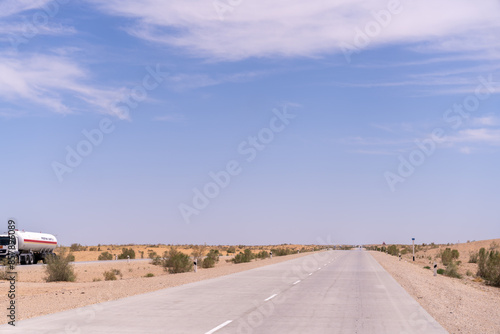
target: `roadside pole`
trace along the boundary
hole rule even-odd
[[[433,265],[434,271],[434,276],[437,276],[437,264],[438,263],[434,262],[434,267]]]
[[[415,238],[412,238],[413,248],[413,261],[415,261]]]

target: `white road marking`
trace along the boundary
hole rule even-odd
[[[299,283],[300,281],[301,283],[301,280],[298,280],[292,284],[295,285]]]
[[[272,295],[266,299],[264,300],[267,301],[268,301],[277,296],[277,294],[274,294]]]
[[[231,320],[229,320],[225,322],[209,331],[204,334],[211,334],[224,327],[233,321]]]

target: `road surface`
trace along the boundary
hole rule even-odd
[[[447,333],[373,258],[369,253],[362,250],[346,251],[326,251],[284,262],[226,276],[144,294],[17,322],[15,329],[8,325],[0,326],[0,333],[46,334],[73,333],[198,333],[202,334],[247,333],[301,333],[421,333],[430,334]]]

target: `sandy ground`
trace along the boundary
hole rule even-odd
[[[197,273],[192,272],[179,274],[169,274],[164,272],[162,268],[149,264],[149,261],[134,261],[128,262],[104,261],[97,263],[75,263],[77,282],[57,282],[47,283],[43,281],[44,273],[44,266],[23,266],[18,269],[20,280],[17,284],[16,290],[17,320],[25,319],[102,302],[176,286],[217,277],[289,260],[311,254],[312,253],[302,253],[262,260],[255,260],[249,263],[234,264],[225,262],[226,257],[221,257],[221,261],[214,268],[208,269],[199,268]],[[104,281],[103,272],[112,269],[119,269],[123,276],[115,281]],[[0,281],[0,296],[7,296],[9,285],[7,281]],[[1,297],[0,302],[0,309],[5,310],[9,299]],[[8,319],[4,315],[0,319],[0,323],[6,323]],[[143,277],[148,273],[153,273],[155,277]],[[94,278],[103,280],[93,282]]]
[[[120,255],[123,248],[131,248],[135,251],[136,259],[142,258],[149,258],[148,254],[151,252],[155,252],[159,255],[163,255],[164,252],[169,250],[171,247],[167,245],[160,244],[158,245],[112,245],[84,246],[88,249],[84,251],[75,251],[71,252],[75,257],[75,262],[88,261],[96,261],[102,252],[107,252],[113,255],[113,260],[115,255]],[[227,248],[231,246],[211,246],[179,245],[174,247],[183,254],[191,255],[195,249],[203,249],[205,254],[211,249],[218,249],[221,255],[229,256],[234,255],[233,253],[227,253]],[[284,248],[291,249],[295,251],[305,248],[311,251],[314,246],[294,245],[280,245],[276,246],[233,246],[235,249],[235,254],[244,251],[244,249],[249,248],[255,253],[264,250],[268,251],[272,248]],[[70,247],[60,247],[56,249],[56,253],[58,253],[64,249],[68,251]]]
[[[374,251],[370,251],[374,257],[399,283],[403,288],[421,304],[423,308],[451,333],[469,333],[474,334],[483,333],[500,334],[500,289],[475,282],[469,277],[465,276],[461,279],[451,278],[440,275],[434,278],[432,270],[422,268],[429,260],[412,263],[409,259],[400,261],[397,257]],[[468,260],[468,253],[466,259]]]

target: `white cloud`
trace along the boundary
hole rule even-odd
[[[82,109],[90,109],[101,113],[112,114],[123,118],[124,115],[119,114],[114,106],[119,97],[119,92],[108,89],[100,89],[86,82],[90,81],[88,73],[75,62],[61,56],[37,55],[21,55],[17,53],[0,53],[0,96],[3,100],[22,107],[27,103],[36,104],[48,111],[64,114],[81,111],[82,107],[78,106],[83,102],[86,106]]]
[[[334,1],[312,0],[308,1],[290,0],[264,0],[244,1],[226,13],[222,22],[213,5],[214,1],[196,0],[187,2],[182,0],[147,0],[139,2],[130,0],[113,0],[105,1],[89,0],[108,14],[135,19],[135,24],[126,28],[129,33],[146,40],[181,48],[194,55],[217,60],[237,60],[253,57],[291,56],[314,57],[341,51],[343,43],[353,44],[357,27],[364,32],[370,22],[374,22],[374,13],[387,9],[390,1],[378,0],[367,1],[355,0],[338,0]],[[459,51],[463,52],[482,50],[493,52],[500,47],[500,42],[497,37],[500,32],[500,2],[492,0],[473,2],[467,0],[411,1],[401,1],[402,13],[392,15],[388,25],[372,37],[363,49],[393,43],[419,43],[419,51]]]

